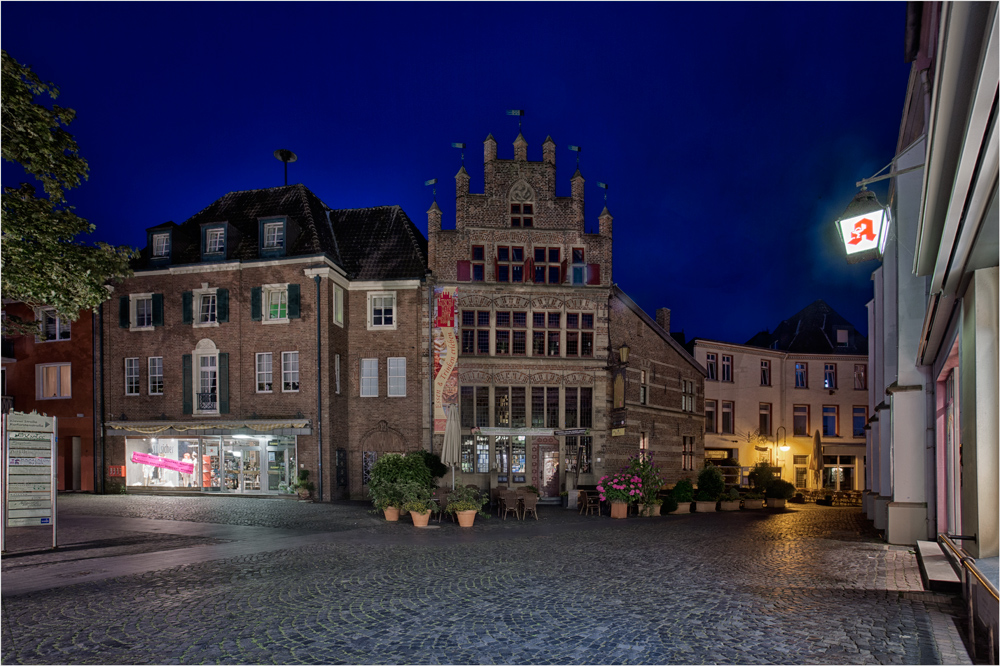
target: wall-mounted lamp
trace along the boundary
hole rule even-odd
[[[623,343],[619,348],[619,358],[621,365],[627,365],[630,349],[627,343]]]
[[[779,426],[776,431],[775,436],[775,440],[776,444],[780,441],[779,448],[782,452],[786,452],[790,450],[790,446],[788,445],[786,440],[787,432],[786,428],[783,426]],[[779,439],[779,433],[780,435],[780,440]]]

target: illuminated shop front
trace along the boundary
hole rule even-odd
[[[298,469],[298,434],[310,434],[307,423],[281,423],[211,430],[185,427],[181,425],[162,426],[122,422],[107,424],[110,437],[110,457],[116,466],[120,460],[125,464],[119,468],[127,488],[134,489],[229,493],[234,494],[291,494]]]

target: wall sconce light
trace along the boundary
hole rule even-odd
[[[864,188],[856,195],[843,214],[835,223],[838,235],[842,239],[847,255],[847,261],[852,264],[874,259],[881,260],[889,229],[889,216],[886,208],[879,203],[874,192],[868,190]]]
[[[627,365],[630,349],[627,343],[623,343],[619,348],[619,357],[621,365]]]

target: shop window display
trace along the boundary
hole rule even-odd
[[[202,488],[197,439],[152,438],[142,439],[126,438],[126,483],[131,486],[170,488]]]

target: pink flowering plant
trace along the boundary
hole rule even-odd
[[[624,469],[616,474],[603,476],[597,486],[601,501],[605,501],[613,503],[619,502],[631,504],[640,500],[642,495],[642,479],[637,475]]]
[[[649,451],[642,454],[637,454],[631,457],[625,471],[640,478],[642,491],[638,502],[645,505],[660,505],[663,501],[657,496],[665,482]]]

